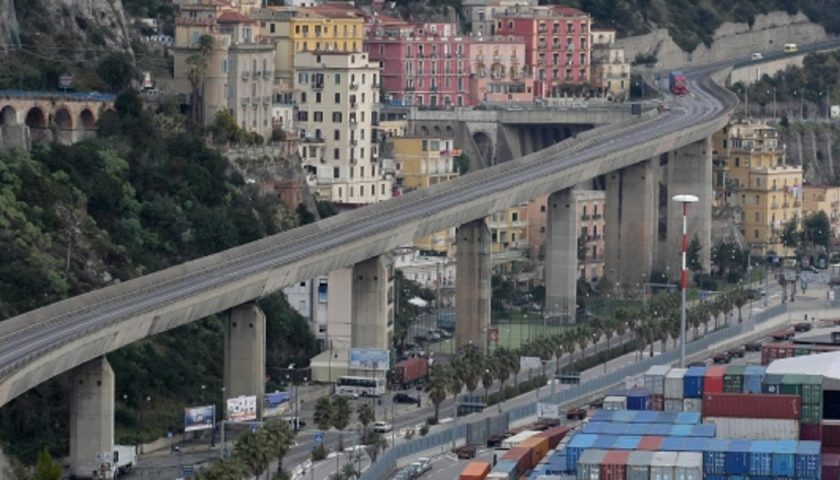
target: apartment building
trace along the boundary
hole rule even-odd
[[[270,44],[262,43],[259,37],[259,24],[238,11],[216,3],[208,4],[184,5],[176,19],[175,43],[173,49],[175,90],[188,104],[199,103],[199,118],[206,124],[212,123],[219,111],[227,111],[231,113],[240,127],[269,139],[272,132],[272,98],[274,63],[274,47]],[[205,35],[213,39],[212,48],[204,60],[205,68],[200,69],[200,80],[195,88],[191,80],[196,78],[191,60],[202,54],[199,48],[201,40]]]
[[[504,12],[509,9],[533,7],[538,5],[538,0],[462,0],[462,7],[466,17],[470,22],[472,35],[488,36],[492,36],[496,34],[496,25],[495,16]]]
[[[309,184],[321,199],[348,206],[375,203],[392,197],[392,180],[384,176],[378,161],[378,143],[374,141],[373,125],[379,93],[379,66],[369,61],[367,53],[322,51],[318,52],[296,52],[295,57],[295,91],[298,114],[296,123],[301,141],[299,152]]]
[[[469,37],[457,35],[456,23],[422,23],[412,24],[380,14],[371,18],[368,27],[367,50],[373,60],[379,62],[382,71],[383,91],[383,101],[398,105],[412,105],[431,108],[445,108],[470,104],[470,69],[468,56],[469,48]]]
[[[525,62],[534,81],[534,96],[539,97],[556,97],[573,95],[578,92],[577,88],[586,85],[590,80],[591,54],[591,18],[583,12],[574,8],[562,6],[541,6],[537,7],[510,8],[495,15],[496,25],[496,35],[523,38],[525,45]]]
[[[529,102],[534,99],[533,81],[525,62],[525,46],[524,41],[520,39],[496,36],[491,37],[477,36],[471,36],[469,42],[469,55],[471,76],[470,85],[470,105],[478,105],[484,103]]]
[[[447,181],[458,176],[454,163],[454,157],[460,155],[460,150],[454,148],[454,140],[428,137],[393,137],[388,140],[391,146],[391,154],[395,163],[395,172],[398,183],[406,190],[424,188]]]
[[[718,185],[724,185],[725,191],[722,196],[728,205],[737,207],[743,235],[756,253],[786,253],[781,243],[781,233],[785,223],[792,219],[802,220],[802,195],[803,171],[800,166],[786,165],[785,160],[785,148],[779,141],[778,130],[764,123],[736,123],[730,125],[714,137],[714,153],[723,158],[723,166]]]
[[[592,49],[591,54],[591,82],[595,95],[615,101],[623,101],[629,98],[631,63],[625,60],[624,50],[615,43],[617,32],[613,29],[592,29],[591,38]]]
[[[827,216],[831,224],[834,236],[840,236],[840,187],[836,186],[816,185],[805,185],[803,192],[802,214],[804,218],[819,212],[824,212]]]
[[[527,212],[528,204],[520,204],[495,213],[485,218],[491,234],[491,251],[494,255],[506,252],[523,253],[527,252],[530,245],[528,238],[528,224]]]

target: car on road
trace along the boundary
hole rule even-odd
[[[749,289],[745,290],[746,295],[748,300],[756,300],[762,298],[764,295],[764,291],[759,289],[751,288]]]
[[[792,328],[782,329],[771,334],[771,336],[774,340],[779,341],[787,340],[794,337],[796,331]]]
[[[749,343],[744,346],[745,350],[749,352],[756,352],[761,351],[762,347],[762,343],[760,342],[751,342],[753,343]]]
[[[396,393],[393,397],[393,402],[398,403],[415,404],[419,402],[419,399],[411,396],[405,393]]]
[[[739,347],[728,352],[730,356],[730,358],[743,358],[745,355],[746,351],[745,347]]]
[[[756,52],[751,54],[751,59],[754,60],[760,60],[764,58],[762,53],[758,52]]]
[[[718,364],[726,364],[730,363],[731,360],[731,356],[730,352],[725,352],[715,355],[713,358],[713,363]]]
[[[378,433],[385,433],[390,432],[393,428],[392,424],[384,421],[377,421],[373,423],[373,430]]]
[[[400,471],[393,479],[394,480],[412,480],[412,478],[407,470],[403,469],[405,470]]]
[[[425,473],[431,470],[431,463],[430,459],[425,457],[421,457],[416,461],[410,464],[407,468],[415,479],[421,476]]]
[[[795,332],[807,332],[811,330],[812,329],[812,325],[810,323],[806,322],[802,322],[795,324],[793,327]]]

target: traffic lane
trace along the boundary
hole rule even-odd
[[[485,448],[477,450],[475,459],[469,460],[458,460],[451,454],[438,455],[430,457],[432,464],[432,469],[420,477],[421,480],[450,480],[459,478],[460,474],[466,465],[471,461],[485,461],[492,464],[493,450]],[[401,469],[397,469],[395,473],[388,478],[395,478]]]

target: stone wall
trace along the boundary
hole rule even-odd
[[[619,40],[618,44],[624,47],[626,58],[633,60],[639,54],[655,54],[659,68],[675,68],[716,62],[733,58],[749,56],[751,53],[772,50],[781,50],[785,43],[808,44],[828,38],[824,28],[812,22],[803,14],[790,15],[784,12],[772,12],[765,15],[758,15],[752,28],[745,23],[725,23],[716,30],[711,48],[701,43],[693,52],[685,52],[672,40],[666,29],[660,29],[645,35],[624,38]]]

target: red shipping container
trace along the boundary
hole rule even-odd
[[[418,380],[426,375],[428,371],[428,360],[424,357],[413,357],[397,363],[394,368],[396,380],[399,383],[404,387]]]
[[[650,395],[650,409],[656,411],[664,411],[664,395]]]
[[[547,429],[536,436],[541,437],[547,437],[549,440],[549,448],[554,449],[562,440],[568,433],[571,429],[571,427],[565,426],[558,426]]]
[[[822,426],[818,425],[800,424],[800,433],[799,440],[805,440],[822,441]]]
[[[713,366],[707,368],[703,383],[703,393],[719,393],[723,392],[723,384],[726,367],[720,366]]]
[[[511,460],[517,463],[517,472],[525,472],[533,467],[532,462],[532,452],[530,448],[522,447],[514,447],[507,452],[502,458],[506,460]]]
[[[823,422],[822,427],[822,441],[823,447],[840,447],[840,424],[832,422]]]
[[[717,417],[800,420],[801,415],[801,400],[799,396],[791,395],[751,394],[719,393],[703,394],[702,411],[702,417]]]
[[[840,454],[823,454],[821,459],[822,467],[822,480],[836,480],[840,479]]]
[[[626,478],[627,461],[630,453],[629,451],[614,451],[609,451],[603,459],[600,471],[600,480],[625,480]]]
[[[840,447],[829,447],[823,446],[821,450],[822,454],[836,454],[840,455]]]
[[[659,451],[660,447],[664,437],[658,436],[642,436],[640,441],[635,450],[652,451]]]

